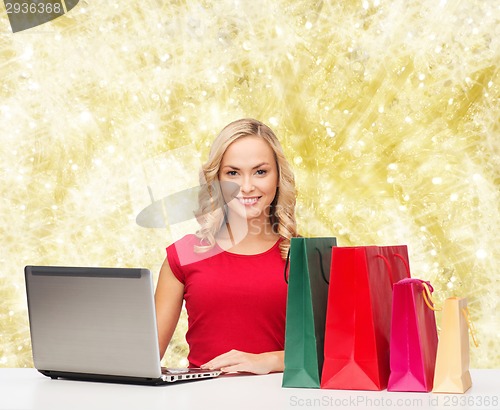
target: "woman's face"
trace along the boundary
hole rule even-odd
[[[223,156],[219,172],[219,177],[225,201],[228,205],[229,211],[249,220],[259,220],[265,224],[269,219],[268,209],[275,197],[278,185],[278,170],[273,150],[263,138],[256,136],[248,136],[237,139],[230,144]],[[240,187],[238,191],[234,189],[235,184]]]

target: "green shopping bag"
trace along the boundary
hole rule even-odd
[[[293,237],[291,241],[288,263],[289,267],[284,362],[284,367],[282,387],[300,387],[319,388],[323,363],[324,336],[328,293],[328,284],[331,261],[331,248],[336,245],[336,238],[332,237],[302,238]]]

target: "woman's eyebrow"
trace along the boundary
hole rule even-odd
[[[226,167],[236,170],[240,170],[241,169],[237,167],[232,165],[226,164],[228,165],[224,165],[223,168],[227,168]],[[268,164],[270,163],[264,162],[253,167],[252,169],[256,169],[266,165],[270,165]]]

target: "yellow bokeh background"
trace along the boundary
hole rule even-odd
[[[51,22],[13,35],[4,6],[0,6],[0,367],[32,367],[23,272],[26,264],[113,266],[141,266],[157,273],[165,255],[165,247],[192,227],[179,223],[160,230],[138,226],[136,216],[154,200],[196,185],[198,168],[216,134],[226,123],[244,116],[256,117],[276,130],[296,174],[299,195],[297,213],[300,231],[305,236],[336,235],[340,246],[408,244],[412,276],[431,281],[438,305],[451,295],[466,296],[481,346],[471,348],[471,367],[484,368],[500,366],[498,266],[500,251],[496,236],[500,229],[500,102],[500,4],[494,0],[446,0],[238,1],[82,0],[71,12]],[[185,313],[164,362],[170,365],[185,365]]]

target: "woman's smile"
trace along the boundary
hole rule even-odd
[[[237,197],[238,200],[242,205],[247,206],[252,206],[256,204],[260,198],[259,196],[254,196],[256,197]]]

